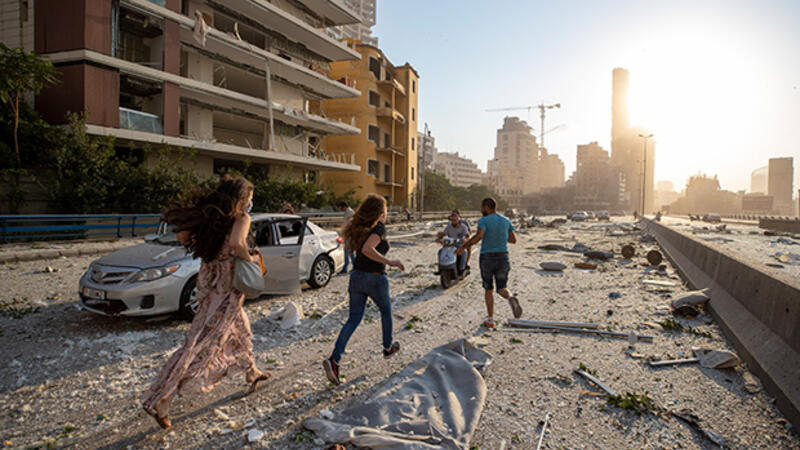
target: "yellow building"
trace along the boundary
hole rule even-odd
[[[360,61],[332,62],[330,76],[361,91],[361,97],[324,100],[320,105],[321,111],[325,116],[355,126],[361,130],[361,134],[342,136],[325,136],[323,147],[329,158],[340,158],[361,167],[360,172],[337,173],[330,171],[321,173],[321,181],[332,186],[338,196],[354,189],[358,198],[362,198],[372,192],[386,197],[392,207],[406,207],[412,210],[417,208],[418,155],[417,128],[419,75],[408,63],[396,68],[378,47],[347,39],[347,45],[362,55]]]

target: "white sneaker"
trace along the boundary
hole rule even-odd
[[[487,327],[488,328],[495,328],[495,324],[493,318],[491,317],[487,317],[484,322],[483,325]]]

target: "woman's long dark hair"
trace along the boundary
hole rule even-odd
[[[349,248],[359,251],[368,238],[370,232],[377,224],[386,207],[386,202],[385,198],[376,194],[369,194],[366,198],[360,205],[350,221],[343,231],[344,236]]]
[[[236,219],[246,212],[248,198],[254,187],[249,181],[240,176],[225,175],[214,190],[197,189],[186,198],[180,199],[173,204],[164,214],[164,218],[168,224],[172,226],[175,232],[189,232],[189,237],[184,241],[184,245],[198,257],[205,261],[210,261],[217,258],[231,230]]]

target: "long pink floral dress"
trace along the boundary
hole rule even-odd
[[[181,347],[173,353],[153,384],[140,398],[145,409],[153,412],[157,403],[163,399],[171,399],[176,394],[210,392],[220,379],[256,369],[252,349],[252,334],[249,321],[242,307],[244,295],[233,287],[234,267],[234,258],[227,239],[217,260],[202,262],[197,281],[198,310]]]

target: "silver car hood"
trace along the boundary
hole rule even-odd
[[[119,267],[131,267],[141,269],[164,266],[176,261],[187,258],[190,254],[181,246],[174,246],[164,245],[152,242],[147,242],[122,249],[104,256],[94,262],[98,264]]]

